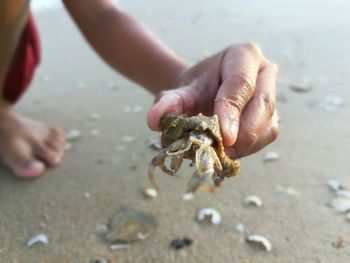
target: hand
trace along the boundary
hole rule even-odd
[[[219,117],[227,153],[232,158],[239,158],[256,152],[276,139],[278,135],[278,117],[275,107],[275,90],[277,67],[265,58],[256,44],[249,43],[231,46],[217,54],[210,57],[183,72],[179,78],[177,85],[179,88],[163,91],[156,96],[155,102],[148,114],[148,124],[152,130],[159,130],[159,122],[161,117],[166,114],[172,112],[179,114],[185,113],[189,115],[195,115],[201,112],[206,115],[217,114]]]

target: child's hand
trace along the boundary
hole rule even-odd
[[[227,152],[231,157],[240,157],[254,153],[275,140],[278,135],[278,117],[275,108],[275,86],[277,70],[276,66],[264,58],[259,48],[254,44],[241,44],[232,46],[186,70],[181,76],[178,84],[179,88],[161,92],[156,98],[155,103],[148,113],[148,123],[151,129],[158,130],[160,118],[165,114],[172,112],[179,114],[184,113],[191,115],[202,113],[208,115],[217,114],[220,120],[224,139],[224,144],[228,147]]]

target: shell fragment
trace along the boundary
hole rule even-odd
[[[247,242],[253,245],[255,245],[261,249],[266,250],[264,251],[271,252],[272,250],[272,246],[269,240],[266,238],[262,236],[258,235],[252,235],[247,237]]]
[[[341,213],[345,212],[350,211],[350,198],[341,197],[337,197],[332,200],[331,205],[334,210],[340,213]]]
[[[68,132],[66,135],[67,142],[68,141],[75,141],[81,137],[81,133],[80,130],[74,129],[73,129],[69,131]]]
[[[153,188],[145,188],[143,191],[144,196],[148,198],[156,198],[158,194],[158,192]]]
[[[35,244],[39,243],[48,244],[48,239],[46,235],[44,234],[40,234],[36,235],[30,238],[28,242],[27,241],[27,246],[30,247],[34,245]]]
[[[212,208],[204,208],[200,210],[199,210],[197,214],[197,220],[200,221],[209,220],[213,225],[217,225],[221,223],[221,216],[218,211]]]
[[[245,228],[243,224],[242,223],[238,223],[235,225],[235,229],[238,233],[243,234],[245,232]]]
[[[265,162],[269,162],[276,161],[280,158],[279,154],[277,152],[269,151],[271,152],[266,152],[263,157],[263,161]]]
[[[329,180],[328,179],[327,184],[331,190],[335,191],[339,191],[341,189],[341,185],[339,181],[335,180]]]
[[[258,196],[252,195],[250,196],[248,196],[244,198],[243,203],[249,206],[253,206],[260,207],[262,206],[262,201]]]

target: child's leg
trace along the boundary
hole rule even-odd
[[[0,16],[0,28],[7,29],[8,32],[2,31],[6,36],[14,39],[9,39],[0,43],[0,54],[5,54],[11,50],[5,43],[15,43],[16,49],[10,56],[11,57],[9,65],[4,66],[5,62],[0,60],[0,70],[6,68],[6,74],[0,74],[0,158],[17,176],[27,178],[37,177],[42,174],[45,170],[46,165],[56,165],[60,163],[62,159],[64,150],[64,134],[59,130],[36,121],[31,120],[14,113],[12,106],[28,86],[35,68],[39,60],[39,50],[38,39],[34,22],[30,16],[26,15],[26,20],[20,31],[20,36],[16,38],[15,34],[10,33],[18,31],[18,28],[6,28],[10,21],[20,21],[20,19],[14,19],[9,16],[10,12],[3,12],[8,15]],[[6,8],[6,2],[11,5],[11,1],[4,1]],[[23,15],[23,12],[18,12],[17,15]],[[19,22],[16,27],[21,26]],[[13,12],[15,8],[11,7]],[[1,80],[1,75],[4,76]]]

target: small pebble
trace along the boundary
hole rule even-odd
[[[263,161],[266,162],[270,162],[278,160],[280,157],[278,153],[276,152],[269,151],[271,152],[266,152],[263,157]]]
[[[339,236],[338,236],[336,240],[337,241],[332,242],[333,247],[337,249],[340,249],[345,247],[346,246],[346,242],[343,237]]]
[[[91,196],[92,195],[88,192],[85,192],[84,195],[85,198],[90,198]]]
[[[255,246],[268,252],[272,251],[272,246],[269,240],[266,238],[262,236],[258,235],[252,235],[247,237],[247,242]]]
[[[253,206],[260,207],[262,206],[262,201],[258,196],[252,195],[250,196],[248,196],[244,198],[243,203],[249,206]]]
[[[93,259],[95,260],[90,260],[90,262],[88,263],[109,263],[109,261],[104,259]]]
[[[186,237],[182,239],[175,239],[171,241],[170,246],[173,249],[178,250],[183,248],[187,246],[190,246],[193,242],[193,240],[189,238]]]
[[[36,235],[32,237],[28,240],[27,245],[29,247],[33,246],[35,244],[39,243],[48,244],[48,239],[46,235],[44,234],[39,234],[37,235]]]

